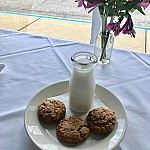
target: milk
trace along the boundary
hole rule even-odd
[[[94,97],[95,91],[95,84],[94,71],[94,67],[98,60],[95,54],[88,52],[76,52],[71,58],[71,59],[73,63],[73,70],[71,78],[69,84],[69,105],[72,110],[79,112],[85,112],[89,111],[92,105]]]
[[[80,112],[86,112],[90,109],[92,105],[95,92],[95,86],[94,71],[94,67],[92,66],[90,67],[89,65],[89,68],[83,68],[85,69],[79,68],[75,68],[74,66],[73,72],[69,85],[69,98],[70,108],[75,111]]]

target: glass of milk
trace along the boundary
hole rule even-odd
[[[69,84],[69,104],[71,109],[77,112],[85,112],[89,111],[92,105],[94,97],[95,91],[95,84],[94,71],[94,67],[98,60],[95,54],[88,52],[76,52],[71,58],[71,60],[73,64],[73,70],[71,78]]]

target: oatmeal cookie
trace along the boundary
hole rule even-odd
[[[43,101],[38,107],[38,115],[40,119],[46,123],[58,122],[65,117],[66,109],[65,104],[62,102],[58,100],[49,100],[47,99]]]
[[[96,133],[107,133],[111,132],[114,128],[116,123],[116,119],[115,114],[113,111],[108,108],[96,108],[92,110],[88,113],[87,120],[87,122],[91,130]]]
[[[76,144],[82,142],[88,138],[90,131],[86,122],[80,118],[75,116],[70,116],[72,117],[67,117],[61,120],[59,124],[58,124],[56,128],[56,132],[58,139],[59,139],[64,142],[69,143]]]

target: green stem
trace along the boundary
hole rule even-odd
[[[100,59],[101,62],[102,60],[106,54],[106,48],[109,37],[110,31],[106,32],[107,18],[107,16],[101,16],[102,18],[102,36],[101,40],[102,44],[101,42],[102,48],[101,46],[102,51]],[[114,17],[111,17],[111,21],[110,21],[112,24]]]
[[[106,48],[109,37],[110,31],[108,31],[106,35],[103,36],[102,34],[102,51],[100,59],[101,62],[104,57],[104,53],[106,56]]]

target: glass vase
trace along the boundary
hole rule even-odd
[[[110,62],[110,61],[112,53],[114,42],[114,37],[113,33],[109,32],[104,33],[102,32],[97,35],[97,36],[95,45],[94,50],[95,55],[98,57],[98,63],[105,64],[111,63]]]

